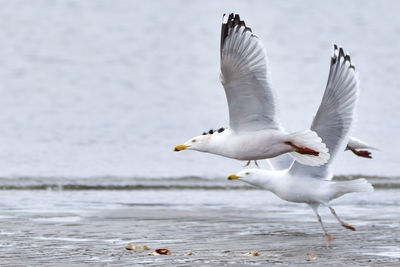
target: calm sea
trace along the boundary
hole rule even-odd
[[[374,160],[356,158],[348,152],[338,155],[334,173],[345,175],[400,176],[398,164],[400,117],[399,106],[400,36],[399,1],[144,1],[32,1],[1,1],[0,18],[0,178],[35,177],[69,177],[73,178],[108,177],[133,177],[143,178],[184,177],[192,176],[214,178],[238,171],[244,163],[211,155],[193,152],[173,153],[171,148],[206,130],[228,125],[227,106],[222,86],[219,82],[219,45],[221,17],[224,12],[237,12],[263,41],[269,55],[273,84],[279,96],[283,124],[288,130],[295,131],[308,128],[320,102],[327,79],[332,44],[337,43],[351,53],[355,66],[359,70],[362,90],[358,108],[358,119],[353,135],[381,149],[373,152]]]

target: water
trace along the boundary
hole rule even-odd
[[[316,218],[311,209],[305,205],[284,202],[267,191],[238,188],[234,190],[164,188],[143,190],[9,190],[1,191],[3,200],[0,204],[0,253],[4,266],[19,266],[23,265],[40,266],[68,265],[75,264],[87,266],[109,265],[114,266],[140,265],[151,266],[232,266],[281,264],[287,266],[311,265],[318,266],[353,264],[363,266],[397,266],[400,259],[398,244],[400,240],[398,229],[400,220],[398,210],[400,199],[398,190],[378,190],[369,194],[350,194],[332,202],[339,216],[358,230],[353,232],[341,227],[326,208],[321,208],[320,213],[327,229],[335,238],[331,249],[327,249]],[[150,257],[146,254],[150,251],[134,252],[125,250],[125,246],[130,243],[149,246],[152,250],[165,247],[172,252],[169,256]],[[305,261],[308,249],[318,259],[312,263]],[[250,251],[257,251],[261,256],[250,258],[243,255]],[[188,250],[194,251],[192,256],[184,256]]]
[[[348,152],[339,156],[335,169],[337,174],[357,174],[387,176],[399,176],[397,152],[400,148],[397,138],[400,127],[400,115],[398,111],[400,95],[398,78],[399,66],[400,21],[397,15],[400,4],[396,1],[337,1],[333,2],[309,1],[294,2],[270,1],[150,1],[23,1],[3,1],[0,13],[0,107],[0,177],[74,177],[123,176],[148,178],[196,176],[207,177],[222,177],[240,169],[242,163],[220,157],[193,152],[172,153],[172,147],[208,129],[228,125],[226,100],[219,80],[219,36],[222,13],[231,11],[238,12],[261,38],[265,44],[269,55],[273,82],[280,98],[281,116],[285,127],[293,131],[307,128],[319,104],[327,78],[332,43],[336,42],[349,50],[360,73],[362,92],[358,109],[358,120],[354,135],[381,149],[373,152],[374,160],[357,159]]]

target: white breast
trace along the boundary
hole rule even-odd
[[[220,134],[212,137],[210,143],[210,148],[208,152],[221,155],[223,156],[240,160],[255,160],[273,157],[283,153],[288,149],[284,142],[285,135],[281,132],[277,130],[265,130],[254,132],[247,132],[238,134],[228,129]]]

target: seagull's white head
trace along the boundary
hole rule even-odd
[[[239,180],[245,182],[254,186],[268,189],[269,182],[270,182],[273,176],[271,171],[258,169],[245,169],[237,173],[227,176],[227,180]]]
[[[210,140],[212,135],[202,135],[191,138],[182,145],[179,145],[174,148],[175,153],[176,152],[184,150],[195,150],[205,152],[207,152],[209,145]]]

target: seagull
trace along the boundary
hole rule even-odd
[[[260,40],[237,14],[231,14],[227,17],[224,13],[221,34],[221,45],[220,52],[221,70],[220,79],[225,91],[229,112],[229,127],[223,131],[194,137],[184,143],[175,147],[173,151],[193,150],[215,154],[230,158],[247,161],[247,165],[253,160],[272,158],[282,154],[289,153],[294,159],[303,164],[313,166],[319,166],[326,163],[329,159],[329,152],[325,145],[315,131],[309,130],[291,133],[283,131],[279,121],[277,111],[278,107],[276,98],[269,79],[270,77],[267,66],[267,58],[265,50]]]
[[[353,231],[357,229],[341,220],[329,202],[347,193],[360,192],[373,192],[373,186],[365,179],[358,179],[350,181],[331,181],[332,177],[331,165],[338,152],[343,151],[346,145],[353,119],[359,91],[358,76],[348,54],[345,54],[344,50],[334,45],[328,81],[320,106],[310,128],[317,132],[329,149],[331,156],[327,164],[318,167],[306,166],[294,161],[289,169],[281,170],[245,169],[226,178],[230,180],[240,180],[254,186],[263,188],[272,192],[282,199],[290,202],[307,203],[315,213],[321,226],[326,239],[326,244],[329,248],[333,238],[324,227],[318,209],[321,205],[327,207],[343,227]]]

